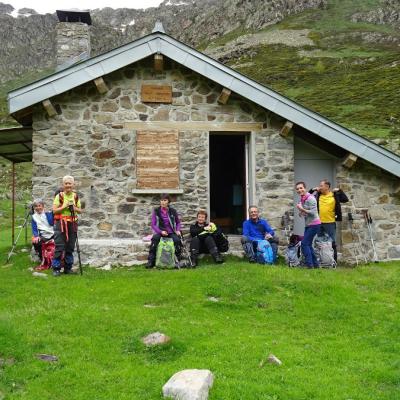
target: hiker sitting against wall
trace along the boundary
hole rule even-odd
[[[74,187],[74,178],[71,176],[64,176],[62,181],[63,183],[63,189],[55,197],[53,203],[53,210],[55,222],[54,229],[54,237],[56,248],[52,264],[53,272],[53,276],[59,276],[61,272],[61,259],[64,252],[64,274],[68,274],[72,272],[72,268],[74,260],[73,255],[74,250],[77,237],[77,214],[81,214],[81,203],[77,194],[73,191]]]
[[[31,222],[32,230],[32,244],[41,262],[39,266],[34,269],[38,271],[50,269],[55,250],[54,237],[54,222],[53,213],[45,211],[44,203],[42,199],[35,199],[32,204],[34,211]]]
[[[195,223],[190,226],[190,233],[191,237],[190,248],[193,266],[197,266],[199,253],[209,253],[217,264],[223,263],[224,261],[220,253],[228,250],[229,246],[228,242],[221,229],[211,222],[207,223],[207,212],[204,210],[199,210],[197,214],[197,219]]]
[[[342,216],[341,203],[347,203],[349,200],[345,193],[339,188],[331,189],[331,183],[326,179],[320,180],[319,186],[309,190],[309,193],[314,195],[316,199],[319,214],[321,222],[320,234],[325,233],[332,239],[332,247],[334,251],[334,258],[337,263],[336,231],[336,221],[342,221]]]
[[[256,262],[257,249],[258,241],[267,240],[270,244],[273,252],[274,258],[276,261],[278,249],[279,239],[275,237],[275,233],[273,229],[266,220],[259,217],[259,209],[255,206],[250,206],[248,210],[249,212],[249,219],[243,222],[243,236],[241,240],[245,255],[250,262]]]
[[[179,261],[181,254],[181,223],[177,212],[174,208],[170,207],[170,199],[169,195],[165,194],[160,197],[160,206],[155,208],[152,213],[151,220],[151,226],[154,233],[152,237],[149,252],[148,260],[146,268],[154,268],[156,261],[157,248],[161,238],[172,238],[175,249],[175,254]]]

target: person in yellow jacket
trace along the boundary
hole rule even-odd
[[[74,187],[74,178],[71,176],[63,176],[63,189],[55,197],[53,202],[54,224],[54,239],[56,248],[52,263],[53,273],[54,276],[60,276],[61,270],[61,259],[64,252],[64,273],[67,274],[71,273],[74,260],[73,255],[74,250],[77,237],[77,214],[81,213],[81,203],[77,194],[73,191]]]

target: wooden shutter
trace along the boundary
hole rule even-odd
[[[137,189],[179,189],[179,136],[178,131],[138,131],[137,135],[136,145]]]

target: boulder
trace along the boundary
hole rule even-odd
[[[147,346],[149,347],[164,344],[170,342],[170,337],[162,333],[158,332],[154,332],[142,338],[142,342]]]
[[[178,400],[207,400],[209,391],[213,384],[214,377],[211,371],[207,370],[190,369],[181,371],[173,375],[163,387],[162,391],[165,398],[170,398]]]

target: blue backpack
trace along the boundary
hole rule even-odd
[[[275,260],[275,259],[271,245],[268,240],[262,240],[257,242],[257,252],[256,259],[257,257],[257,262],[261,264],[273,264]]]

